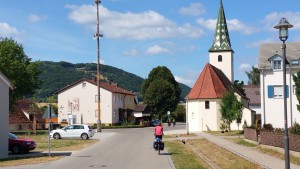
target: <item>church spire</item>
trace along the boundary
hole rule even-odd
[[[220,5],[218,17],[215,31],[213,44],[211,48],[210,47],[209,52],[224,51],[232,51],[229,35],[227,26],[226,19],[223,7],[222,0],[220,0]]]

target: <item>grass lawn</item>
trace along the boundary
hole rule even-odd
[[[187,142],[192,145],[196,150],[200,152],[213,163],[220,168],[225,169],[260,169],[261,167],[253,163],[248,161],[243,158],[236,155],[212,143],[211,143],[204,139],[194,139]],[[201,160],[188,146],[184,144],[179,141],[166,141],[166,146],[169,152],[176,168],[177,169],[209,168],[204,161]]]
[[[78,139],[59,139],[57,140],[51,139],[51,151],[77,151],[89,146],[99,141],[99,140],[90,139],[86,140]],[[11,166],[29,164],[37,163],[41,163],[51,161],[53,161],[61,158],[62,157],[54,156],[51,157],[45,156],[41,157],[21,157],[6,159],[1,159],[0,162],[0,166]],[[29,134],[27,135],[16,135],[22,138],[28,138],[32,139],[36,142],[37,146],[35,150],[31,152],[38,151],[48,151],[48,135],[46,134],[39,134],[37,135]]]
[[[225,132],[223,133],[220,131],[207,131],[206,133],[217,136],[242,136],[243,134],[243,130],[233,130],[229,132]]]

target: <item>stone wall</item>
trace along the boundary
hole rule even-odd
[[[250,140],[258,142],[256,141],[258,141],[258,137],[257,130],[252,128],[244,128],[244,138]]]
[[[268,145],[278,147],[284,148],[284,133],[279,132],[261,131],[260,132],[260,144]],[[300,152],[300,135],[289,134],[289,146],[290,150]]]

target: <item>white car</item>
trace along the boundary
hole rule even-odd
[[[50,133],[50,137],[55,138],[53,139],[70,138],[77,138],[88,139],[94,135],[94,132],[90,126],[82,124],[72,124],[74,125],[69,125],[61,129],[53,130]]]

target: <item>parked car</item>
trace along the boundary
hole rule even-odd
[[[154,120],[153,120],[150,122],[151,126],[157,126],[160,122],[161,124],[161,121],[157,119],[156,119]]]
[[[35,141],[32,140],[27,138],[20,138],[15,135],[11,133],[8,133],[9,145],[9,151],[10,151],[15,154],[24,153],[28,153],[30,151],[35,149],[36,148],[36,144]]]
[[[50,133],[50,137],[51,137],[55,139],[68,138],[77,138],[88,139],[91,137],[93,137],[94,133],[91,127],[87,125],[81,124],[72,124],[74,125],[69,125],[61,129],[53,130]]]

